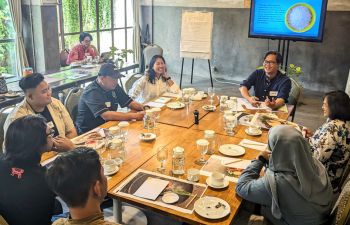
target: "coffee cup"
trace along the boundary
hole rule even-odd
[[[248,128],[248,132],[252,134],[255,134],[260,132],[260,131],[259,127],[255,126],[251,126]]]
[[[202,99],[204,95],[204,91],[198,91],[197,94],[201,96]]]
[[[219,172],[213,172],[211,175],[210,180],[212,185],[215,186],[220,186],[224,185],[224,181],[225,175]]]
[[[195,182],[199,181],[199,174],[200,174],[199,170],[194,168],[191,168],[187,170],[187,179],[190,181]]]
[[[116,170],[118,164],[115,160],[111,159],[107,159],[109,160],[104,161],[103,168],[104,166],[104,170],[107,174],[108,173],[112,172]]]
[[[109,130],[109,134],[114,135],[119,135],[120,133],[120,128],[117,126],[113,126],[108,129]]]

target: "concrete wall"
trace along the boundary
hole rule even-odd
[[[336,89],[345,89],[348,74],[350,66],[350,12],[327,12],[324,39],[323,43],[297,42],[291,42],[290,47],[289,62],[302,66],[305,73],[301,80],[305,88],[320,91],[326,91]],[[218,69],[214,75],[215,77],[238,82],[245,78],[258,66],[262,64],[262,55],[269,49],[277,49],[277,41],[262,39],[252,39],[248,38],[249,15],[249,9],[207,8],[186,8],[186,10],[205,10],[214,12],[213,49],[212,66]],[[181,60],[179,56],[179,50],[181,30],[181,15],[184,8],[180,7],[154,6],[154,43],[159,44],[164,50],[164,55],[168,65],[169,71],[173,74],[179,74],[181,69]],[[194,81],[199,77],[209,77],[208,70],[208,66],[206,60],[195,60],[194,77]],[[142,6],[141,15],[143,20],[142,27],[144,28],[146,23],[151,23],[151,11],[149,6]],[[190,74],[191,64],[191,60],[187,59],[185,61],[184,74]],[[190,79],[188,75],[183,79]]]

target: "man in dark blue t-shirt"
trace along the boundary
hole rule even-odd
[[[240,84],[240,91],[243,97],[249,101],[253,106],[258,106],[263,100],[267,106],[273,109],[276,109],[287,103],[289,95],[291,88],[291,81],[288,76],[284,75],[278,70],[282,60],[282,57],[280,53],[274,51],[270,51],[265,54],[263,65],[264,69],[259,69],[255,71],[245,80]],[[254,96],[249,95],[249,89],[254,86]]]
[[[78,112],[76,122],[78,129],[78,133],[80,134],[90,130],[108,121],[134,120],[142,120],[144,115],[143,105],[130,98],[118,84],[118,78],[120,77],[120,73],[116,71],[114,65],[109,63],[107,63],[101,66],[97,79],[86,88],[83,93],[78,104]],[[121,112],[117,112],[118,104],[122,107],[129,107],[132,111],[125,113]]]

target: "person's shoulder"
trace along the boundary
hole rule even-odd
[[[254,75],[252,74],[257,75],[261,76],[266,74],[265,73],[264,69],[257,69],[251,74]]]
[[[55,222],[54,221],[52,225],[69,225],[68,219],[64,218],[59,218],[61,219],[57,219]]]
[[[14,109],[9,113],[8,117],[14,119],[27,115],[27,104],[28,104],[25,99],[24,100],[14,107]]]
[[[94,81],[91,83],[84,89],[83,94],[84,95],[88,94],[92,92],[100,92],[101,90],[101,89],[97,83],[96,79],[95,81]]]

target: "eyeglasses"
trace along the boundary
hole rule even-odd
[[[269,64],[270,65],[278,64],[276,63],[278,62],[264,60],[263,63],[265,65]]]

